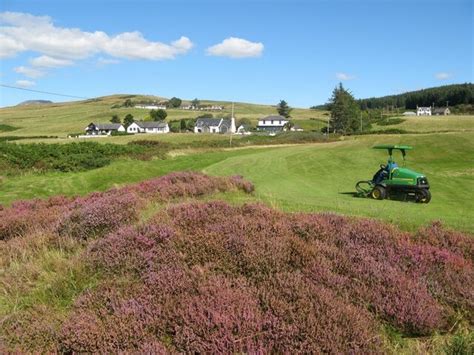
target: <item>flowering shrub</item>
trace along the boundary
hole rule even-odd
[[[4,208],[0,209],[0,240],[7,240],[14,237],[23,236],[38,231],[51,229],[60,215],[67,209],[70,199],[60,196],[44,200],[38,200],[20,201],[16,202],[9,208]]]
[[[67,248],[67,241],[86,247],[81,259],[92,274],[103,276],[96,288],[86,291],[77,299],[59,330],[43,332],[32,328],[45,343],[55,339],[59,351],[66,352],[249,353],[372,353],[385,351],[379,328],[386,324],[407,336],[427,335],[448,330],[453,323],[453,315],[463,314],[468,322],[474,322],[474,238],[462,233],[446,230],[438,223],[410,234],[374,220],[349,218],[332,214],[284,213],[259,204],[248,204],[236,207],[220,201],[171,204],[145,222],[139,223],[141,212],[148,202],[159,202],[237,189],[252,192],[254,186],[237,176],[229,178],[211,177],[199,173],[185,172],[171,174],[144,182],[83,197],[25,201],[0,209],[0,238],[7,246],[0,256],[21,252],[21,245],[41,235],[44,243],[58,243]]]
[[[92,243],[87,252],[87,260],[93,268],[104,271],[110,280],[119,275],[129,281],[124,284],[116,283],[86,295],[76,303],[75,309],[61,330],[61,350],[66,351],[95,351],[104,352],[156,350],[160,352],[317,352],[383,352],[383,343],[378,331],[381,321],[408,335],[429,334],[447,329],[448,321],[454,312],[464,312],[468,316],[474,312],[472,287],[474,276],[472,261],[466,256],[472,244],[466,235],[457,235],[445,246],[439,240],[438,234],[451,232],[437,230],[433,237],[429,228],[412,235],[376,221],[350,218],[329,214],[286,214],[255,203],[234,208],[223,202],[189,203],[174,205],[160,212],[145,225],[124,228]]]
[[[6,240],[33,232],[46,230],[51,231],[56,230],[62,235],[70,235],[76,238],[85,239],[92,236],[100,236],[122,225],[126,225],[137,220],[141,209],[146,201],[155,200],[161,201],[184,197],[195,197],[213,193],[239,189],[248,193],[253,191],[253,185],[249,182],[238,176],[228,178],[207,176],[203,174],[194,172],[179,172],[169,174],[164,176],[104,192],[96,192],[85,197],[69,198],[58,196],[43,200],[18,201],[8,208],[0,206],[0,240]]]
[[[90,237],[101,236],[110,231],[118,228],[119,226],[137,221],[139,216],[140,202],[135,194],[129,193],[122,194],[118,191],[112,190],[106,193],[102,193],[92,194],[85,198],[80,198],[75,201],[70,208],[69,213],[64,214],[58,226],[58,232],[62,235],[66,235],[78,239],[86,239]]]

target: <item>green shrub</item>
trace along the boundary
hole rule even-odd
[[[0,132],[6,132],[13,131],[18,129],[20,128],[12,126],[5,124],[0,124]]]
[[[405,122],[405,119],[399,118],[390,118],[382,120],[381,120],[376,123],[380,126],[384,126],[395,125]]]

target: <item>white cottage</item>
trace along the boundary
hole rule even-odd
[[[156,121],[138,121],[134,122],[127,127],[127,133],[133,134],[140,133],[148,133],[152,134],[169,133],[170,131],[168,123],[164,122]]]
[[[110,123],[105,124],[97,123],[90,123],[85,129],[87,135],[93,136],[94,135],[110,135],[115,132],[126,132],[125,128],[122,124]]]
[[[431,107],[417,107],[417,111],[416,115],[419,116],[431,116],[432,114]]]
[[[230,133],[235,134],[237,130],[235,123],[235,119],[232,117],[231,119],[215,118],[201,118],[197,119],[195,125],[194,129],[194,133]]]
[[[274,132],[286,130],[286,125],[288,124],[289,120],[286,118],[282,116],[276,115],[271,115],[258,120],[257,130],[261,131],[265,131]]]

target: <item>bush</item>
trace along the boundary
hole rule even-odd
[[[327,214],[286,214],[255,204],[233,207],[223,202],[177,204],[160,212],[147,224],[136,227],[125,227],[93,243],[88,249],[87,259],[94,268],[107,274],[109,279],[133,280],[125,284],[108,284],[107,288],[87,294],[85,299],[77,303],[71,316],[63,325],[61,342],[63,351],[138,351],[145,343],[170,352],[317,352],[382,352],[384,347],[378,334],[381,321],[405,335],[424,335],[446,330],[451,316],[457,312],[473,313],[471,285],[474,281],[472,260],[466,259],[474,243],[468,235],[454,235],[438,226],[422,229],[413,236],[376,221],[358,220]],[[154,186],[166,186],[169,181],[201,186],[204,176],[171,176],[140,191],[155,191]]]

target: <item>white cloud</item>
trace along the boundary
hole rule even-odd
[[[263,43],[258,42],[253,42],[240,38],[230,37],[217,44],[212,46],[207,49],[207,54],[214,56],[224,56],[233,58],[237,58],[258,57],[262,55],[264,48]]]
[[[34,67],[47,68],[54,68],[59,67],[68,66],[73,64],[73,61],[65,59],[60,59],[51,57],[49,56],[44,55],[37,57],[30,60],[30,64],[34,66]]]
[[[169,44],[150,41],[144,38],[140,32],[127,32],[112,36],[102,31],[88,32],[75,28],[68,28],[56,27],[49,16],[35,16],[27,13],[3,12],[0,16],[0,49],[3,57],[10,57],[20,52],[27,51],[34,51],[55,59],[70,60],[70,61],[82,59],[101,53],[120,58],[157,60],[172,59],[180,54],[184,54],[192,48],[193,44],[187,37],[183,37]]]
[[[27,80],[17,80],[16,83],[17,86],[25,88],[31,87],[37,84],[33,81]]]
[[[97,60],[97,64],[100,65],[116,64],[120,63],[120,61],[116,59],[100,57]]]
[[[26,77],[33,78],[38,78],[44,76],[46,73],[44,71],[29,67],[21,66],[17,67],[15,67],[14,70],[17,73],[25,75]]]
[[[453,74],[445,72],[440,72],[435,74],[435,78],[439,80],[446,80],[451,78]]]
[[[337,72],[339,73],[336,73],[336,78],[339,80],[348,81],[346,80],[351,80],[355,79],[355,76],[353,75],[341,72]]]

